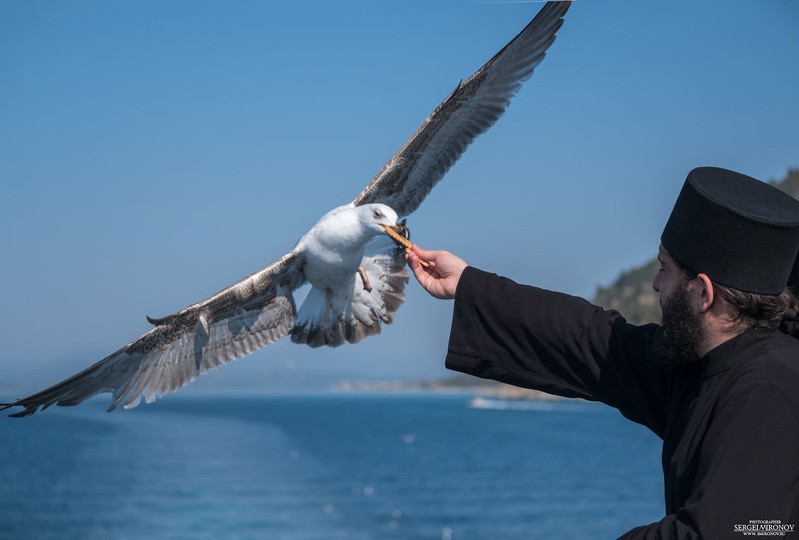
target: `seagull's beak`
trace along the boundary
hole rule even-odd
[[[395,233],[408,240],[410,239],[410,230],[405,227],[403,223],[398,223],[392,226],[384,225],[384,228],[389,229],[395,232]]]
[[[410,236],[410,232],[408,228],[404,226],[405,221],[392,226],[386,225],[381,225],[389,236],[390,236],[399,247],[404,248],[406,252],[410,252],[414,245],[409,241]],[[430,265],[428,262],[422,259],[418,259],[421,265],[426,267]]]
[[[393,225],[380,224],[391,239],[400,247],[404,248],[409,251],[412,247],[412,243],[409,241],[410,231],[401,223]]]

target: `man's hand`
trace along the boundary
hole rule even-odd
[[[440,299],[454,299],[458,282],[463,271],[468,265],[465,261],[447,251],[435,250],[424,250],[414,245],[413,250],[406,255],[406,259],[415,276],[421,285],[433,296]],[[420,258],[425,260],[430,264],[426,267],[421,265]]]

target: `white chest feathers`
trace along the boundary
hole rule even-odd
[[[326,214],[300,239],[295,249],[301,252],[305,260],[304,273],[310,283],[321,289],[333,288],[352,280],[363,260],[365,247],[370,240],[384,233],[383,225],[396,225],[397,214],[385,205],[373,204],[359,206],[345,205],[336,208]]]

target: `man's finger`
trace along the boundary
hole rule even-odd
[[[426,250],[414,244],[412,252],[420,258],[425,260],[429,262],[434,262],[436,257],[440,254],[440,250]]]

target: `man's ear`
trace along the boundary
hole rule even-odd
[[[697,282],[697,286],[695,289],[695,298],[697,302],[697,307],[700,313],[708,311],[714,303],[715,293],[713,284],[709,277],[705,274],[699,273],[696,278]]]

